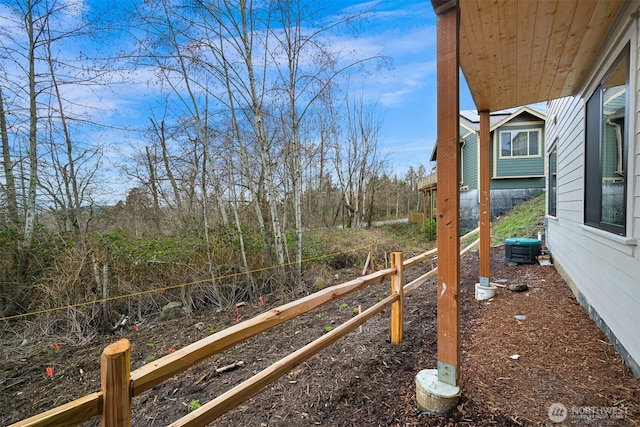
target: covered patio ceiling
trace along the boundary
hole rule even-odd
[[[460,14],[460,64],[478,110],[495,111],[575,94],[608,32],[614,24],[625,1],[621,0],[459,0]]]

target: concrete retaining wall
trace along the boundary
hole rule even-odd
[[[516,206],[542,193],[544,189],[520,189],[512,190],[491,190],[491,221],[507,212]],[[465,233],[476,228],[479,220],[479,199],[478,190],[465,190],[460,192],[460,203],[461,233]]]

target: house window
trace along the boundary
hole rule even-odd
[[[614,63],[603,81],[586,103],[585,208],[585,224],[624,236],[626,232],[626,198],[627,182],[624,168],[626,164],[627,140],[626,124],[628,111],[629,49],[628,45]]]
[[[548,210],[547,214],[551,216],[557,216],[557,146],[555,145],[549,153],[548,160],[548,194],[547,192],[548,200]]]
[[[540,130],[525,130],[521,131],[500,131],[501,151],[501,158],[518,157],[528,157],[539,156],[540,150]]]

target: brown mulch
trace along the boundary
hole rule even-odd
[[[553,425],[548,415],[551,404],[563,404],[569,414],[562,425],[640,425],[640,386],[603,334],[588,317],[553,267],[521,264],[510,268],[504,259],[504,246],[492,248],[492,280],[527,284],[531,290],[519,294],[501,288],[492,301],[475,301],[473,288],[478,276],[478,252],[464,256],[461,268],[461,293],[462,349],[461,386],[463,394],[457,408],[445,416],[429,416],[418,410],[415,401],[415,376],[419,370],[437,367],[435,280],[423,285],[405,299],[405,340],[395,347],[389,343],[389,310],[304,363],[213,423],[222,426],[294,426],[313,425],[336,426],[442,426],[446,425],[483,426]],[[74,345],[62,338],[56,339],[61,348],[52,360],[49,340],[20,347],[23,337],[4,334],[0,341],[0,425],[7,425],[100,389],[99,360],[103,347],[125,336],[132,342],[131,369],[141,367],[151,355],[158,357],[208,335],[213,328],[220,329],[235,324],[236,312],[208,313],[162,322],[152,318],[135,329],[130,326],[110,336],[99,336],[82,345]],[[133,426],[164,426],[188,413],[195,400],[203,404],[309,342],[353,316],[353,308],[370,306],[389,294],[389,283],[383,283],[300,317],[211,358],[133,399]],[[273,300],[264,305],[241,307],[243,319],[284,302]],[[220,374],[214,369],[241,361],[245,364]],[[424,272],[425,266],[408,272],[408,280]],[[622,419],[605,419],[606,412],[625,415]],[[54,376],[49,379],[44,368],[53,362]],[[524,315],[527,319],[517,320],[514,315]],[[96,419],[86,425],[100,425]]]

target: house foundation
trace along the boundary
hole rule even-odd
[[[537,196],[543,192],[544,188],[533,188],[529,189],[491,189],[491,209],[490,216],[492,221],[525,201]],[[480,215],[480,208],[478,190],[465,190],[460,192],[460,224],[461,232],[464,233],[477,228]]]

